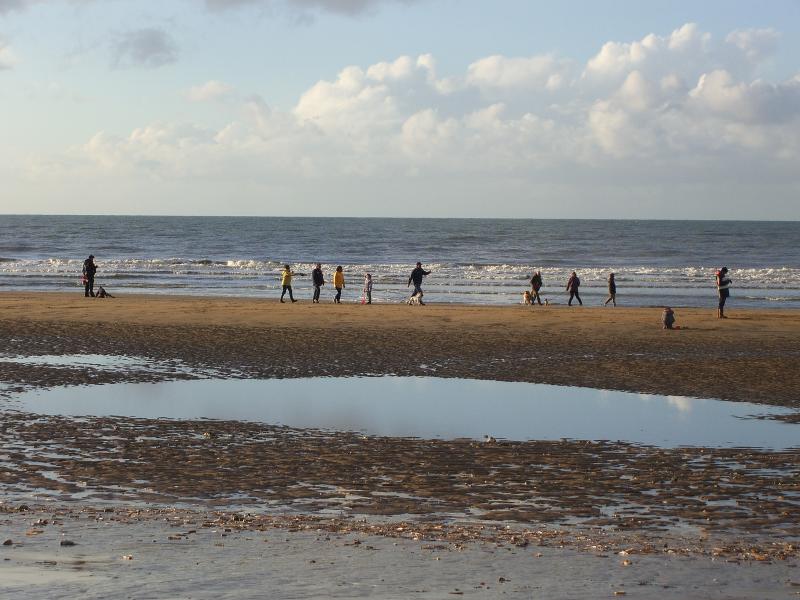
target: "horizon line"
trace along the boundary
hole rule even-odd
[[[692,222],[712,222],[716,221],[733,222],[794,223],[800,222],[800,217],[793,219],[758,219],[736,218],[683,218],[679,219],[651,217],[518,217],[454,216],[391,216],[365,215],[357,216],[349,215],[345,216],[339,215],[270,215],[248,214],[237,215],[215,214],[173,214],[131,213],[0,213],[0,217],[120,217],[163,218],[217,218],[244,219],[253,218],[276,219],[381,219],[413,220],[511,220],[548,221],[621,221]]]

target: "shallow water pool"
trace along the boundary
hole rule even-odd
[[[483,438],[488,435],[498,439],[527,440],[561,438],[622,441],[667,447],[686,445],[728,447],[786,448],[800,446],[800,426],[777,421],[752,419],[748,416],[787,414],[791,410],[752,404],[537,384],[419,377],[385,377],[242,380],[221,379],[70,387],[33,391],[15,395],[14,406],[26,411],[54,415],[112,415],[145,418],[248,420],[301,428],[360,431],[370,435],[429,438]]]

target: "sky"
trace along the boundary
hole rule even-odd
[[[745,1],[723,0],[651,2],[628,0],[542,2],[529,0],[0,0],[0,214],[131,214],[800,220],[800,3],[796,0]]]

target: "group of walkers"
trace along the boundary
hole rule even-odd
[[[532,304],[538,303],[541,307],[542,303],[540,292],[543,285],[543,279],[541,271],[535,271],[530,280],[531,290],[525,294],[525,304]],[[572,306],[573,300],[577,300],[580,306],[583,304],[579,291],[581,281],[576,272],[572,271],[568,279],[565,290],[569,293],[568,306]],[[607,278],[608,296],[604,303],[605,306],[611,301],[616,308],[616,288],[615,275],[612,271]],[[545,304],[549,304],[546,299]]]
[[[407,287],[414,283],[414,290],[411,296],[417,304],[425,304],[422,300],[423,295],[422,286],[423,278],[432,272],[423,269],[421,262],[417,262],[415,268],[409,277]],[[293,297],[292,280],[293,276],[305,276],[305,274],[292,271],[290,265],[286,264],[281,274],[281,281],[282,291],[279,302],[284,303],[284,298],[288,291],[291,302],[298,301]],[[313,290],[312,303],[320,303],[321,288],[326,285],[321,263],[316,263],[311,273]],[[343,268],[340,264],[333,273],[333,286],[336,291],[333,302],[340,305],[342,292],[346,285]],[[361,299],[363,304],[372,304],[373,279],[371,273],[365,273]]]
[[[94,284],[97,268],[94,255],[90,255],[83,263],[82,280],[86,297],[113,297],[101,285],[95,293]],[[407,287],[414,285],[413,291],[408,300],[409,304],[424,304],[422,287],[423,279],[432,272],[425,270],[421,262],[417,262],[408,279]],[[723,267],[714,274],[719,299],[717,317],[722,319],[727,318],[724,314],[724,306],[729,295],[732,281],[728,274],[728,267]],[[531,290],[524,293],[524,303],[542,305],[541,290],[544,284],[541,270],[533,271],[530,281]],[[297,302],[293,295],[292,281],[294,276],[305,276],[305,274],[293,271],[287,263],[281,273],[281,291],[280,302],[284,303],[287,292],[291,303]],[[312,303],[320,303],[321,288],[326,285],[321,263],[316,263],[311,275],[313,290]],[[572,306],[573,299],[583,306],[580,291],[581,281],[576,272],[572,271],[566,283],[566,290],[569,294],[568,306]],[[343,267],[339,264],[334,272],[332,284],[336,292],[332,302],[339,304],[345,284]],[[373,279],[371,273],[365,273],[361,301],[365,304],[372,304]],[[603,304],[605,306],[611,302],[615,308],[617,291],[615,273],[611,272],[607,278],[607,286],[608,296]],[[671,307],[665,307],[665,315],[664,322],[665,328],[671,328],[674,321],[674,315]],[[544,304],[550,303],[546,299]]]

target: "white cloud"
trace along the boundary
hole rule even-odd
[[[712,55],[711,35],[701,31],[695,23],[687,23],[667,36],[660,36],[651,33],[640,40],[628,43],[612,42],[605,43],[597,54],[588,61],[584,73],[584,78],[597,83],[613,84],[623,80],[631,71],[638,70],[654,77],[661,77],[672,73],[689,74],[692,79],[696,77],[698,69],[702,70],[714,62],[708,60]]]
[[[659,100],[659,91],[657,86],[651,82],[638,70],[634,70],[628,75],[617,93],[618,100],[633,112],[643,112],[654,108],[657,104]]]
[[[155,68],[176,62],[178,57],[178,50],[176,45],[169,34],[159,28],[143,28],[122,33],[116,36],[111,45],[112,67],[131,67],[136,66],[150,68]]]
[[[483,88],[541,88],[552,92],[563,86],[568,75],[569,63],[558,59],[551,55],[541,55],[537,56],[508,58],[500,55],[494,55],[469,64],[466,80],[468,84]]]
[[[0,71],[13,68],[17,62],[17,58],[11,48],[0,35]]]
[[[178,178],[265,182],[296,186],[308,182],[355,181],[407,186],[418,178],[450,185],[524,189],[545,183],[564,187],[599,183],[628,189],[700,181],[705,185],[751,185],[776,178],[800,186],[800,76],[774,83],[736,74],[742,51],[733,54],[690,23],[663,37],[650,35],[637,42],[605,44],[580,73],[572,61],[548,55],[521,57],[490,56],[477,60],[453,76],[440,78],[433,55],[403,56],[369,65],[349,65],[332,78],[318,81],[301,94],[291,110],[275,110],[259,97],[225,104],[224,109],[239,107],[223,128],[211,129],[200,126],[156,123],[122,136],[100,133],[65,157],[73,171],[144,175],[165,180]],[[189,91],[193,100],[216,99],[232,92],[226,83],[210,81]]]
[[[747,58],[755,62],[763,60],[773,54],[776,48],[780,35],[776,30],[769,28],[759,29],[735,30],[726,36],[726,42],[735,46],[744,53]]]
[[[735,80],[729,72],[722,70],[717,70],[700,77],[696,87],[689,92],[689,97],[694,105],[714,116],[727,119],[735,123],[772,123],[790,122],[800,116],[800,76],[778,84],[772,84],[759,80],[748,83]]]
[[[222,99],[231,95],[235,91],[233,87],[223,82],[216,80],[209,80],[203,84],[191,87],[187,93],[187,98],[193,102],[204,102]]]

